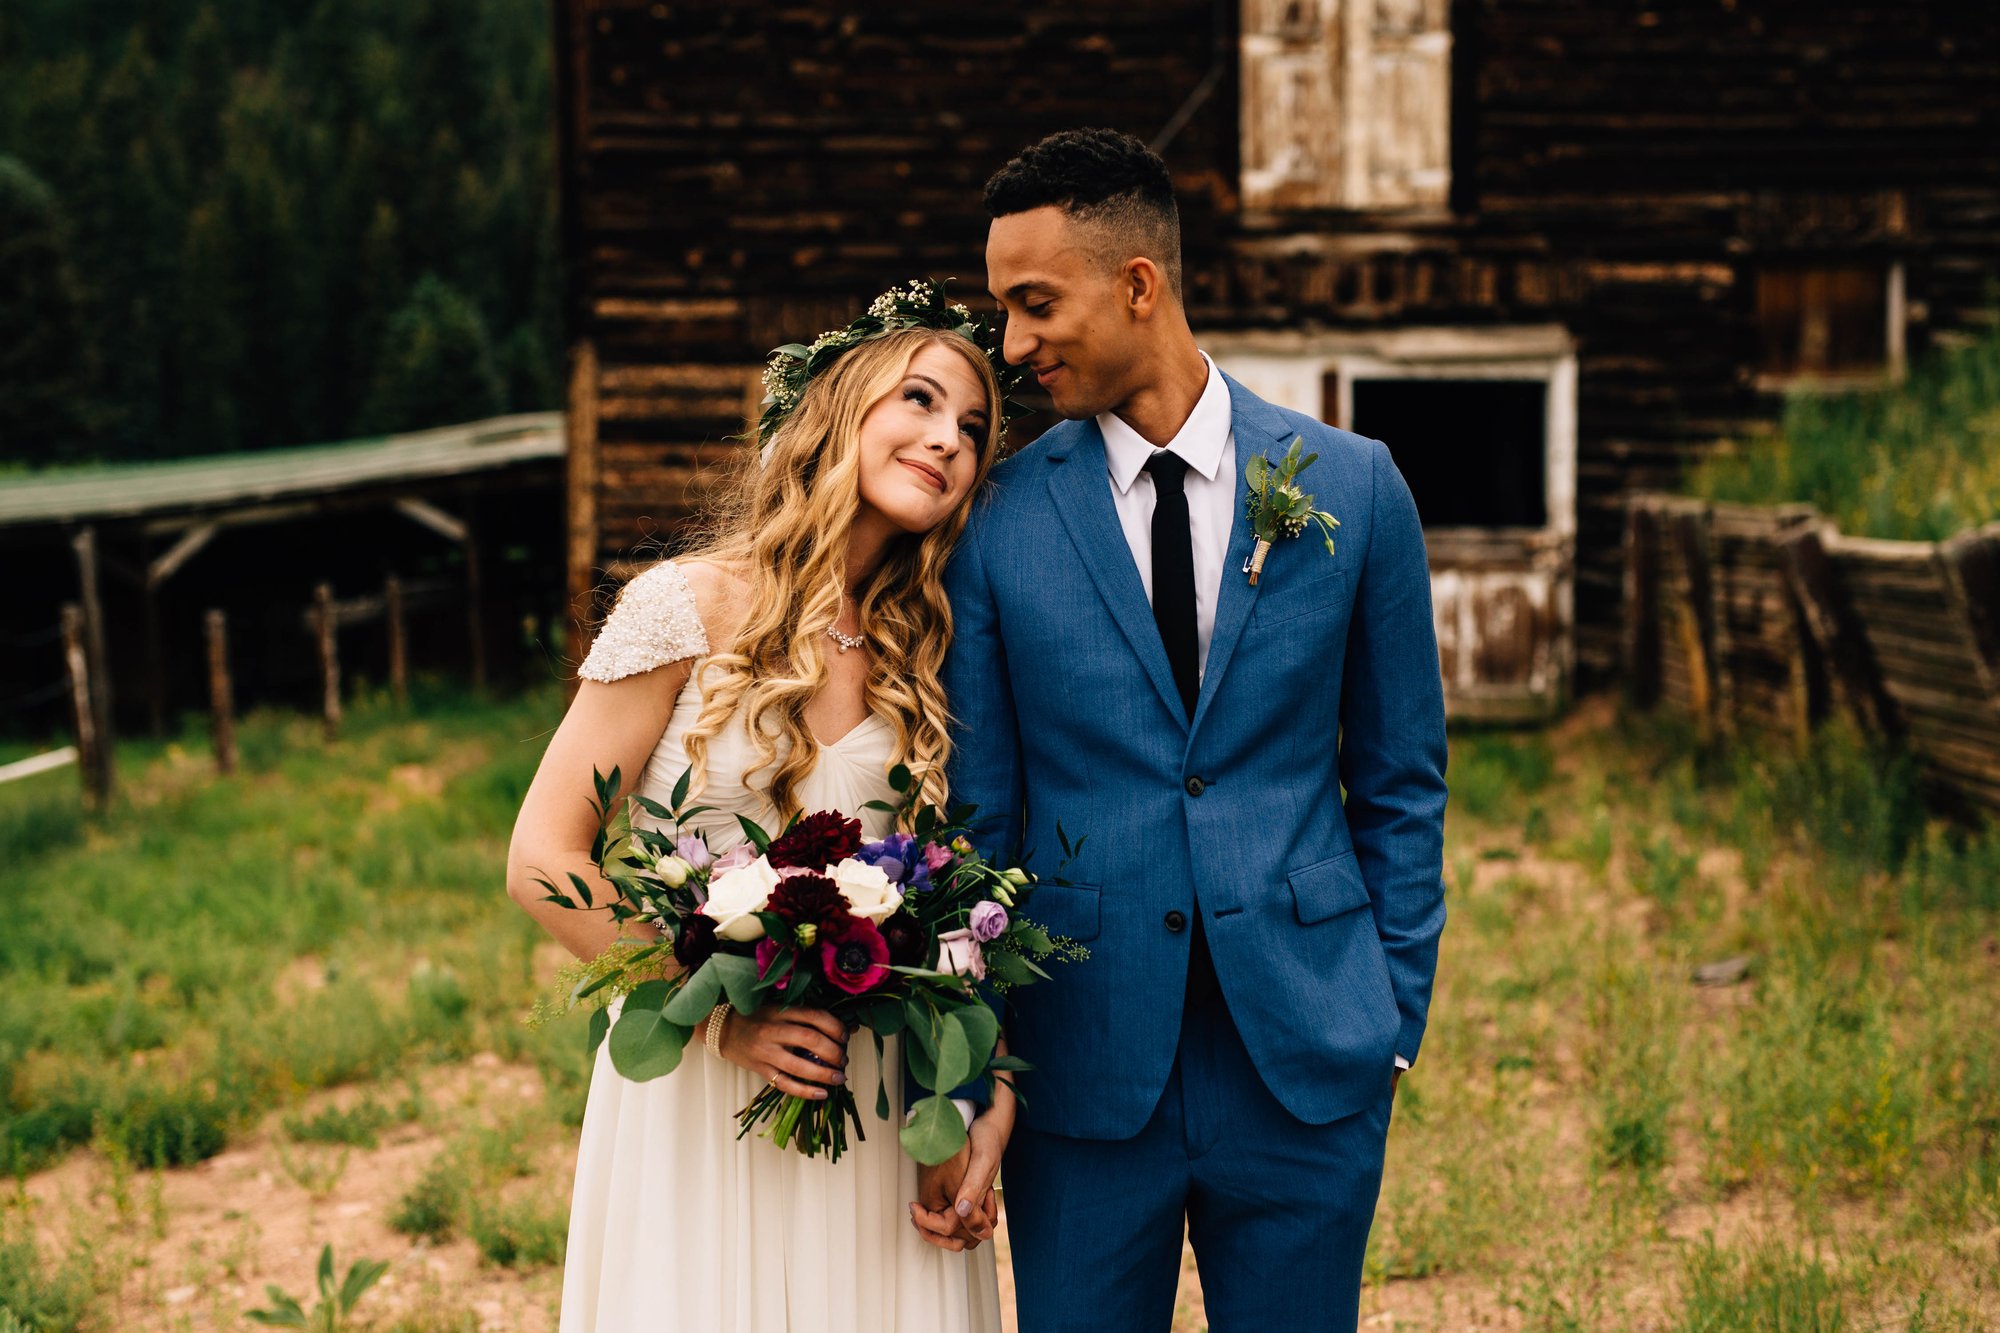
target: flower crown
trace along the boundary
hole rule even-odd
[[[1031,411],[1011,398],[1027,377],[1027,368],[1008,365],[1003,354],[1000,330],[983,318],[973,316],[965,305],[946,301],[945,283],[919,278],[902,288],[893,288],[874,299],[865,314],[843,328],[824,332],[809,345],[794,343],[773,349],[764,373],[764,409],[758,425],[758,442],[766,446],[800,401],[810,380],[832,366],[847,350],[888,333],[911,329],[930,329],[953,332],[969,339],[987,355],[1002,391],[1004,424]]]

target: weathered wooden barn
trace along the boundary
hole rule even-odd
[[[1708,445],[1766,429],[1788,387],[1896,377],[1909,356],[1991,319],[2000,267],[2000,5],[1939,0],[1890,6],[1826,0],[1168,0],[972,6],[562,0],[556,5],[570,342],[569,575],[573,614],[588,617],[591,590],[700,502],[703,467],[739,447],[766,348],[845,322],[873,293],[913,275],[956,276],[969,294],[983,289],[983,179],[1022,146],[1060,127],[1110,124],[1156,144],[1173,170],[1183,206],[1189,313],[1205,348],[1265,396],[1387,441],[1412,484],[1430,536],[1443,671],[1460,716],[1536,716],[1616,668],[1624,497],[1667,485]]]

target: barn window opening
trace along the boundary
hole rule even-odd
[[[1762,348],[1762,381],[1770,388],[1815,381],[1842,382],[1902,373],[1902,266],[1877,262],[1813,263],[1778,262],[1765,265],[1757,272],[1755,292],[1757,322]]]
[[[1355,380],[1352,384],[1352,430],[1386,443],[1412,492],[1425,527],[1541,527],[1547,524],[1547,383],[1542,380],[1393,378]]]

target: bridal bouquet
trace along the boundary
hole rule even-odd
[[[590,1049],[608,1038],[611,1063],[626,1078],[644,1082],[673,1072],[698,1028],[720,1001],[747,1013],[770,1003],[824,1009],[872,1031],[879,1058],[885,1037],[901,1035],[911,1075],[930,1094],[916,1102],[901,1141],[912,1157],[930,1165],[949,1159],[965,1141],[965,1125],[947,1093],[969,1082],[1029,1068],[1022,1060],[995,1055],[999,1023],[974,983],[1002,990],[1048,978],[1036,960],[1080,953],[1069,941],[1056,941],[1019,912],[1036,882],[1021,869],[997,867],[978,854],[964,836],[975,808],[919,805],[910,772],[900,764],[889,777],[902,803],[870,802],[870,808],[897,811],[910,831],[863,843],[860,821],[827,811],[798,817],[774,836],[738,815],[746,842],[717,856],[700,832],[682,832],[686,822],[712,807],[686,805],[691,773],[683,773],[667,806],[637,795],[612,810],[621,775],[594,773],[600,826],[591,857],[619,894],[609,906],[615,920],[654,923],[661,938],[648,942],[623,940],[580,969],[564,1005],[624,995],[616,1023],[602,1006],[590,1015]],[[765,1088],[739,1112],[739,1138],[761,1124],[773,1143],[837,1160],[846,1146],[848,1124],[865,1140],[854,1092],[842,1084],[818,1101]],[[542,878],[548,901],[574,908],[597,907],[582,875],[570,875],[575,900]],[[632,825],[635,807],[671,827],[671,833]],[[888,1088],[878,1083],[875,1114],[889,1118]]]

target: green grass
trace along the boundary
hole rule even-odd
[[[1705,461],[1690,474],[1690,490],[1706,499],[1757,504],[1809,502],[1850,535],[1911,540],[1938,540],[2000,518],[2000,325],[1969,346],[1939,350],[1915,363],[1903,384],[1884,389],[1830,394],[1804,391],[1789,398],[1780,430],[1774,439],[1745,443]]]
[[[1450,1278],[1419,1326],[1466,1327],[1513,1319],[1539,1329],[1783,1330],[1992,1327],[2000,1313],[2000,1043],[1992,1038],[2000,987],[2000,831],[1953,827],[1923,810],[1910,766],[1835,728],[1800,752],[1705,751],[1672,724],[1598,708],[1543,734],[1454,731],[1446,850],[1448,923],[1425,1051],[1400,1091],[1368,1271],[1401,1327],[1412,1314],[1399,1279]],[[1692,984],[1699,963],[1748,955],[1746,979],[1713,990]]]
[[[1449,1328],[1498,1322],[1540,1329],[1981,1329],[2000,1317],[2000,1046],[2000,835],[1952,827],[1926,815],[1907,765],[1834,728],[1801,752],[1705,751],[1673,725],[1593,707],[1547,732],[1454,731],[1446,856],[1450,919],[1423,1057],[1399,1092],[1369,1270],[1372,1301],[1419,1289],[1438,1311],[1397,1324]],[[267,1124],[283,1171],[309,1193],[339,1194],[343,1171],[402,1121],[447,1137],[381,1206],[394,1228],[415,1239],[469,1241],[489,1265],[542,1272],[561,1261],[566,1188],[549,1162],[580,1120],[589,1068],[577,1024],[528,1028],[519,1020],[548,982],[530,964],[538,931],[505,897],[500,875],[511,821],[561,701],[551,692],[512,701],[424,700],[407,715],[369,698],[352,706],[346,739],[327,748],[310,719],[260,714],[244,720],[245,773],[216,779],[192,724],[176,742],[121,750],[125,796],[106,816],[85,818],[63,773],[0,788],[0,898],[10,923],[0,938],[0,1152],[21,1172],[88,1144],[109,1169],[117,1227],[145,1225],[144,1170],[191,1163]],[[0,1306],[39,1328],[101,1325],[101,1274],[82,1253],[32,1246],[12,1205],[1,1210]],[[541,1074],[542,1099],[502,1113],[405,1093],[425,1067],[484,1052]],[[1696,965],[1741,954],[1753,959],[1745,981],[1712,991],[1690,983]],[[406,1327],[460,1328],[464,1312],[446,1294]],[[298,1105],[311,1090],[351,1083],[356,1090]]]
[[[215,1153],[255,1117],[312,1089],[386,1077],[414,1062],[454,1060],[480,1048],[539,1058],[550,1038],[520,1030],[516,1015],[538,990],[529,960],[539,932],[503,895],[505,839],[560,701],[549,692],[484,704],[435,694],[406,714],[373,697],[351,704],[344,739],[327,747],[310,718],[254,713],[240,724],[242,771],[227,780],[212,775],[197,718],[170,744],[123,746],[118,804],[100,817],[81,812],[73,773],[52,773],[0,788],[0,899],[9,917],[0,954],[0,1170],[28,1171],[95,1137],[118,1145],[137,1166],[184,1165]]]

